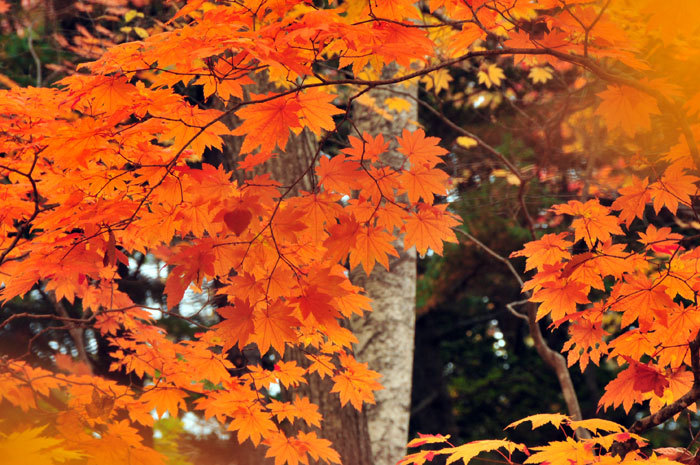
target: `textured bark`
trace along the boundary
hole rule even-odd
[[[390,261],[390,271],[385,270],[381,265],[377,265],[368,277],[361,268],[352,271],[351,278],[355,284],[364,287],[372,301],[373,310],[366,318],[353,320],[351,327],[359,341],[355,356],[361,361],[368,362],[370,368],[383,374],[381,381],[385,389],[375,393],[376,405],[366,406],[372,449],[372,465],[393,465],[405,455],[411,402],[411,389],[415,327],[416,258],[415,247],[404,252],[401,238],[394,245],[401,256]],[[359,130],[374,134],[383,133],[385,140],[390,141],[402,133],[404,128],[415,129],[414,123],[417,119],[417,107],[413,101],[411,110],[399,113],[391,112],[393,120],[389,121],[366,107],[358,106],[353,109],[353,119]],[[384,89],[375,89],[369,93],[380,106],[387,97],[397,96],[391,90],[417,94],[417,86],[410,87],[397,86]],[[394,167],[402,165],[405,160],[400,153],[393,151],[385,156],[383,161]]]
[[[302,385],[294,390],[293,395],[297,393],[308,396],[310,401],[319,406],[319,411],[323,416],[321,436],[333,442],[333,447],[340,455],[343,465],[372,465],[372,454],[367,419],[363,411],[358,411],[349,404],[341,407],[338,394],[330,394],[333,383],[328,377],[322,380],[319,376],[313,375],[306,386]],[[301,351],[297,349],[287,349],[286,359],[295,360],[302,366],[308,366],[309,362]]]
[[[293,391],[282,393],[286,397],[297,395],[307,396],[311,402],[317,404],[323,417],[320,436],[331,441],[334,448],[340,455],[343,465],[370,465],[372,460],[366,416],[349,405],[341,407],[339,396],[330,392],[333,384],[329,377],[323,380],[316,374],[309,379],[309,384],[300,386]],[[291,136],[284,153],[271,159],[248,175],[239,171],[237,175],[241,179],[257,174],[270,173],[273,179],[287,186],[293,186],[288,195],[297,195],[301,190],[311,191],[314,187],[311,177],[305,174],[314,161],[318,145],[314,135],[305,130],[300,134]],[[224,148],[223,162],[227,169],[235,170],[239,158],[240,140],[231,138]],[[297,361],[301,366],[308,366],[309,362],[300,349],[288,348],[284,359]],[[271,92],[269,86],[259,84],[256,93]],[[228,121],[229,127],[234,127],[238,121]]]
[[[343,465],[368,465],[372,463],[369,432],[366,417],[348,404],[341,408],[339,396],[330,392],[334,384],[328,377],[322,380],[318,375],[313,375],[306,386],[302,385],[290,393],[290,397],[296,394],[308,396],[310,401],[318,406],[323,417],[321,436],[332,441],[334,448],[340,454]],[[294,195],[303,190],[310,190],[313,188],[310,176],[303,176],[316,154],[316,143],[312,134],[305,130],[298,136],[294,136],[289,142],[284,155],[270,160],[265,164],[264,171],[272,174],[273,178],[285,185],[296,183],[290,194]],[[284,358],[291,360],[295,360],[302,366],[308,366],[309,362],[302,351],[296,348],[288,348]]]

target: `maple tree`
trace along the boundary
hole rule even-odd
[[[84,349],[77,348],[78,362],[63,354],[45,355],[53,367],[32,365],[21,357],[0,359],[0,397],[22,420],[0,423],[0,449],[24,452],[15,459],[40,463],[162,463],[163,457],[142,442],[135,425],[152,425],[154,416],[193,408],[225,425],[240,440],[263,446],[276,463],[341,462],[332,445],[313,430],[321,420],[316,407],[301,396],[288,401],[271,400],[267,390],[274,381],[291,390],[313,376],[330,377],[341,404],[361,408],[380,387],[378,374],[352,357],[353,336],[340,321],[370,309],[370,301],[347,277],[348,266],[369,272],[398,254],[391,241],[403,233],[405,248],[443,253],[443,242],[456,242],[459,221],[439,199],[447,195],[448,176],[437,166],[448,152],[422,130],[405,131],[395,140],[353,129],[351,103],[365,101],[368,89],[426,78],[438,93],[451,67],[477,64],[477,85],[496,90],[507,79],[499,60],[513,59],[535,84],[570,75],[599,89],[592,116],[607,122],[607,141],[639,154],[637,170],[608,206],[596,198],[556,206],[552,213],[571,217],[571,232],[544,235],[513,255],[527,257],[526,268],[536,272],[524,287],[533,304],[527,316],[536,335],[537,321],[550,317],[555,326],[569,323],[570,338],[564,348],[570,365],[609,360],[628,365],[607,388],[600,406],[629,406],[649,400],[652,414],[625,428],[609,422],[557,415],[531,418],[534,427],[546,422],[589,433],[534,449],[525,462],[632,463],[644,460],[670,464],[673,458],[642,454],[640,433],[672,418],[700,398],[700,351],[696,298],[699,289],[694,239],[645,221],[649,202],[654,212],[695,214],[698,98],[688,69],[694,57],[677,53],[676,47],[693,50],[699,8],[685,0],[660,10],[654,2],[592,2],[576,0],[432,0],[420,5],[409,0],[332,2],[323,9],[310,1],[211,1],[189,0],[160,32],[115,46],[51,88],[16,88],[3,92],[0,101],[1,191],[0,222],[0,297],[5,303],[39,288],[57,304],[55,314],[17,313],[0,323],[7,328],[20,319],[53,320],[78,343],[86,327],[110,341],[113,370],[149,380],[144,386],[123,384],[92,373]],[[204,163],[206,150],[221,149],[225,134],[242,137],[239,170],[252,171],[271,157],[284,157],[291,133],[306,131],[317,137],[316,152],[304,175],[314,179],[313,190],[292,195],[299,180],[285,186],[263,173],[240,181],[222,167]],[[165,306],[151,309],[133,301],[119,286],[118,269],[135,253],[154,255],[167,269]],[[249,363],[245,373],[236,373],[226,351],[251,345],[283,355],[288,346],[302,349],[311,363],[307,369],[292,361],[276,363],[273,372]],[[504,440],[489,440],[409,455],[403,463],[421,463],[444,454],[449,464],[491,449],[529,453],[526,447]],[[222,321],[210,328],[176,311],[187,291],[222,296],[226,303],[216,309]],[[156,324],[154,310],[199,326],[194,339],[174,341]],[[205,99],[222,99],[225,111],[198,105],[179,89],[198,88]],[[382,158],[392,144],[406,159],[401,167],[392,167]],[[252,78],[265,76],[275,90],[255,93]],[[494,150],[522,186],[528,177]],[[444,435],[409,442],[410,447],[447,442]],[[331,145],[340,128],[351,133],[340,148]],[[77,319],[60,310],[64,303],[81,308]],[[392,77],[382,75],[383,63],[398,64]],[[663,40],[665,51],[648,50],[653,40]],[[241,122],[234,129],[223,123],[232,114]],[[474,136],[468,143],[489,146]],[[286,425],[307,426],[291,433]],[[400,95],[390,104],[401,109]]]
[[[589,89],[576,98],[585,104],[568,112],[549,129],[566,134],[564,154],[571,155],[571,147],[581,146],[596,117],[602,116],[604,124],[598,144],[617,145],[614,151],[598,146],[598,150],[626,156],[625,165],[611,178],[610,167],[588,162],[588,174],[599,172],[601,177],[569,184],[569,193],[581,198],[531,217],[523,195],[533,177],[567,179],[551,166],[519,166],[480,139],[462,133],[465,145],[478,145],[501,163],[503,173],[518,192],[523,223],[530,228],[533,241],[510,256],[526,258],[525,269],[536,273],[522,286],[530,302],[521,314],[513,308],[526,302],[513,302],[508,308],[529,323],[538,350],[547,346],[537,343],[537,322],[552,318],[552,327],[568,329],[569,337],[563,348],[569,367],[579,363],[583,372],[590,363],[621,366],[618,377],[608,384],[599,404],[600,410],[622,406],[628,413],[632,406],[649,402],[650,416],[638,416],[627,430],[612,426],[604,442],[597,432],[577,423],[576,403],[566,399],[572,416],[567,441],[550,443],[535,454],[519,443],[485,441],[415,453],[401,463],[421,463],[446,453],[448,464],[460,459],[467,461],[480,452],[502,448],[501,460],[510,463],[633,463],[647,461],[695,463],[694,451],[661,449],[649,454],[641,451],[646,442],[637,435],[674,418],[697,400],[697,327],[691,322],[696,303],[694,266],[683,260],[692,260],[695,241],[694,204],[697,188],[695,111],[689,102],[698,97],[687,79],[696,62],[674,54],[678,47],[693,50],[695,24],[680,22],[679,34],[669,34],[667,13],[658,12],[654,4],[635,5],[623,2],[609,2],[594,6],[578,7],[560,2],[561,9],[545,11],[529,27],[540,21],[539,40],[563,31],[560,21],[574,20],[581,29],[581,35],[567,40],[581,45],[572,61],[592,72],[581,75],[560,64],[554,68],[581,89]],[[601,45],[611,37],[602,32],[618,26],[625,41],[614,53],[629,54],[616,62],[593,48],[589,38]],[[487,63],[480,68],[479,82],[487,89],[504,78]],[[517,279],[521,278],[509,261],[466,232],[467,239],[508,266]],[[542,235],[537,229],[563,222],[570,225],[570,231]],[[567,368],[546,350],[539,352],[560,374]],[[433,437],[430,441],[417,440],[409,445],[448,442],[446,437]],[[535,85],[552,78],[531,72],[529,77]],[[477,106],[501,95],[478,96]],[[697,19],[697,7],[684,4],[687,13]],[[511,87],[502,99],[520,100]],[[658,40],[668,48],[648,53]],[[594,40],[591,31],[601,23],[600,37]],[[562,383],[565,398],[573,392]],[[547,96],[545,92],[533,92],[535,98]],[[603,78],[589,88],[591,78]],[[517,449],[522,455],[509,455]]]

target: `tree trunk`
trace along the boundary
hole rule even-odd
[[[410,414],[412,374],[415,328],[416,256],[415,247],[404,252],[402,237],[393,244],[401,256],[390,261],[390,271],[377,264],[369,277],[360,269],[353,270],[351,277],[353,283],[364,288],[371,299],[373,311],[363,319],[354,319],[350,327],[359,340],[356,356],[360,361],[368,363],[370,368],[382,374],[381,382],[385,389],[375,393],[376,405],[367,406],[368,425],[372,447],[372,465],[393,465],[405,455]],[[358,129],[372,134],[383,133],[386,141],[392,141],[401,134],[404,128],[414,129],[417,118],[417,104],[412,100],[407,99],[411,104],[410,111],[396,112],[385,109],[394,117],[391,121],[373,111],[368,107],[358,105],[354,108],[353,119]],[[370,95],[381,107],[386,98],[398,96],[392,90],[417,96],[417,84],[407,88],[399,85],[371,91]],[[384,156],[383,162],[395,167],[401,166],[405,160],[404,156],[394,150]]]
[[[324,380],[314,373],[309,380],[309,384],[299,386],[292,392],[283,392],[284,396],[292,397],[297,394],[307,396],[311,402],[317,405],[323,417],[319,436],[332,441],[334,449],[340,454],[343,465],[372,465],[370,441],[366,418],[363,412],[359,412],[350,405],[341,406],[338,394],[331,394],[332,382],[327,376]],[[312,179],[304,174],[314,158],[318,145],[315,136],[306,129],[300,135],[291,135],[284,153],[268,161],[251,174],[271,173],[273,179],[287,186],[297,182],[288,195],[298,195],[301,190],[309,191],[313,189]],[[239,156],[240,140],[229,140],[224,149],[223,163],[226,168],[235,171],[235,166]],[[298,348],[287,348],[285,356],[286,360],[295,360],[300,366],[309,366],[309,361]],[[257,93],[273,91],[269,85],[258,84]],[[236,172],[242,178],[246,176],[242,173]],[[230,121],[230,126],[235,125],[235,121]]]

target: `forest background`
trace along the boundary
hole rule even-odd
[[[430,252],[420,257],[410,433],[451,433],[454,444],[503,436],[503,426],[536,412],[564,412],[568,409],[557,377],[538,352],[528,326],[510,304],[522,301],[520,282],[502,261],[529,241],[532,228],[538,234],[564,230],[569,224],[547,209],[565,201],[596,198],[609,207],[618,197],[617,189],[630,183],[633,175],[648,168],[635,149],[602,147],[603,133],[615,125],[594,116],[597,89],[590,87],[579,73],[552,65],[525,65],[510,58],[440,71],[420,78],[418,94],[418,122],[429,136],[438,136],[449,152],[439,166],[451,175],[450,193],[444,197],[466,225],[458,245],[446,245],[443,258]],[[132,39],[143,39],[167,28],[175,7],[151,2],[122,3],[97,2],[4,4],[2,84],[11,89],[18,85],[47,85],[75,72],[77,63],[98,57],[112,45]],[[214,433],[196,435],[178,418],[163,418],[156,423],[156,448],[170,455],[173,463],[200,463],[205,450],[207,463],[228,463],[231,442]],[[598,401],[618,370],[614,362],[571,371],[584,418],[600,416]],[[52,348],[61,329],[48,331],[28,320],[25,327],[6,326],[7,337],[3,338],[3,353],[11,357],[22,356],[28,340],[41,333],[34,343],[36,360],[42,361],[42,346]],[[694,415],[684,415],[653,430],[648,436],[655,445],[688,446],[699,425]],[[145,294],[133,301],[163,301],[164,283],[139,271],[147,267],[149,258],[143,255],[137,271],[122,269],[124,283],[132,280],[133,292]],[[650,224],[692,237],[696,225],[691,214],[666,215],[650,203],[646,212]],[[13,314],[47,312],[37,307],[54,305],[51,296],[38,290],[33,297],[6,303],[5,320]],[[365,105],[379,114],[398,112],[411,100],[406,89],[394,90],[395,100],[388,102],[364,101]],[[179,339],[191,338],[197,330],[181,318],[165,316],[158,322]],[[545,37],[551,25],[533,18],[521,19],[514,27],[533,38]],[[545,334],[548,345],[559,350],[568,339],[567,324]],[[627,418],[641,418],[646,410],[636,405],[630,412],[608,410],[605,417],[625,424]],[[538,442],[550,436],[517,431],[510,436],[517,442]],[[182,88],[190,100],[207,106],[205,95]],[[642,230],[633,217],[627,224],[629,231]],[[514,257],[514,267],[523,272],[526,263]],[[487,47],[498,38],[485,36],[482,44]],[[518,167],[515,172],[502,164],[504,160]],[[205,152],[205,160],[215,160],[217,155]],[[607,326],[620,325],[610,316]],[[71,339],[70,331],[64,330],[64,338]]]

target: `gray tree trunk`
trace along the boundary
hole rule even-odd
[[[415,298],[417,273],[415,247],[404,252],[402,237],[393,244],[401,256],[391,260],[389,272],[377,264],[368,277],[362,269],[353,270],[351,277],[353,283],[363,287],[372,301],[373,311],[364,318],[353,319],[351,328],[359,340],[356,356],[360,361],[368,363],[370,368],[382,374],[381,382],[385,389],[375,393],[376,405],[366,406],[372,450],[372,465],[393,465],[405,455],[410,413],[415,324]],[[385,108],[393,117],[392,122],[368,108],[360,105],[353,108],[353,119],[358,129],[374,135],[382,132],[386,141],[393,141],[406,128],[413,131],[417,117],[417,104],[412,100],[405,98],[413,105],[407,112],[393,112]],[[392,89],[417,96],[417,85],[407,88],[400,86],[394,86],[384,89],[375,89],[369,93],[380,106],[386,98],[397,96]],[[393,149],[382,161],[394,167],[404,164],[404,156]]]

